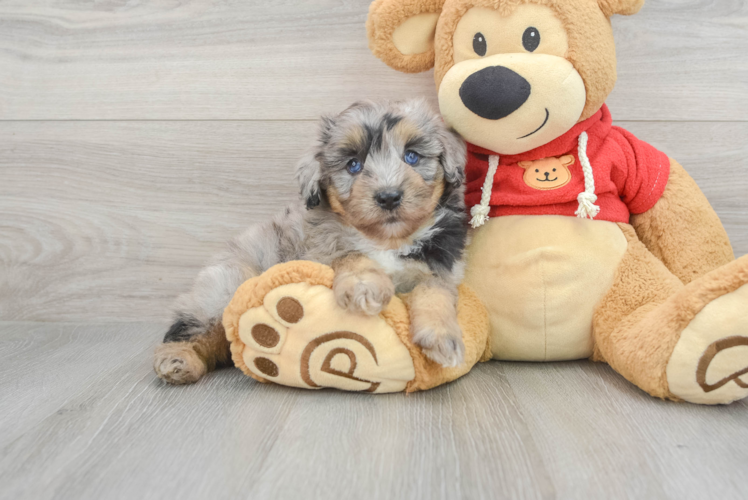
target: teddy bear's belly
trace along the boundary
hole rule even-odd
[[[490,219],[487,224],[474,232],[468,251],[468,260],[465,280],[478,294],[488,309],[491,323],[491,346],[494,359],[538,361],[565,360],[587,358],[593,353],[592,324],[594,308],[613,284],[614,275],[627,247],[626,238],[615,223],[560,216],[504,216]]]

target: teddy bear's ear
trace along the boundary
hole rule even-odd
[[[526,169],[530,168],[533,164],[533,162],[531,161],[520,161],[519,163],[518,161],[518,166],[524,169]]]
[[[599,5],[604,14],[608,17],[610,17],[615,14],[624,15],[632,15],[637,13],[641,9],[644,4],[645,0],[598,0]]]
[[[371,4],[367,21],[367,33],[372,53],[394,69],[408,73],[415,73],[425,71],[433,67],[435,58],[434,51],[435,29],[445,0],[376,0]]]

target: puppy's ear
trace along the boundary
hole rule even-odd
[[[371,52],[394,69],[408,73],[415,73],[425,71],[433,67],[435,58],[434,47],[435,29],[445,0],[376,0],[371,4],[366,26]]]
[[[321,203],[323,194],[320,182],[322,174],[322,167],[321,162],[323,150],[331,140],[332,132],[336,123],[336,117],[329,115],[325,115],[320,118],[317,141],[315,147],[308,151],[297,164],[296,171],[296,178],[299,185],[301,195],[306,204],[307,209],[311,209],[317,207]]]
[[[316,157],[316,151],[311,151],[302,158],[297,165],[296,172],[296,178],[300,188],[300,194],[305,203],[308,210],[317,207],[321,202],[321,190],[320,185],[321,167],[319,162]]]
[[[330,115],[322,115],[319,122],[318,137],[319,145],[324,146],[328,144],[331,138],[332,131],[334,127],[336,122],[336,118]],[[357,102],[350,106],[349,109],[361,104]]]
[[[445,175],[445,181],[451,186],[455,188],[461,186],[465,178],[465,168],[467,157],[466,145],[463,139],[452,129],[447,127],[442,124],[440,128],[439,135],[440,141],[443,147],[443,151],[440,157],[440,162],[443,168]]]
[[[645,0],[598,0],[598,3],[603,13],[608,17],[610,17],[615,14],[626,15],[632,15],[637,13],[643,6]]]

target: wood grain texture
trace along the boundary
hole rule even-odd
[[[154,377],[147,348],[139,359],[119,364],[107,373],[71,364],[58,365],[59,375],[64,378],[67,372],[97,374],[97,383],[83,390],[71,384],[67,397],[56,405],[45,404],[42,419],[0,448],[0,496],[19,498],[216,498],[446,498],[487,497],[492,492],[511,498],[549,498],[553,490],[526,427],[518,414],[510,391],[485,379],[474,387],[456,385],[415,396],[396,395],[380,397],[334,392],[310,392],[257,384],[237,370],[219,372],[190,387],[168,387]],[[153,342],[152,327],[119,326],[101,330],[102,340],[116,342],[117,336]],[[38,383],[21,378],[15,391],[33,399]],[[496,470],[485,459],[505,453],[513,457]],[[56,350],[39,344],[36,352],[41,361],[57,354]],[[92,348],[76,335],[63,349]],[[10,325],[4,328],[14,338],[26,325]],[[98,342],[98,355],[107,359],[110,347]],[[57,331],[76,326],[51,326]]]
[[[85,408],[87,398],[77,406],[68,402],[99,384],[103,378],[124,366],[141,365],[148,358],[166,325],[135,323],[124,325],[92,324],[23,323],[0,323],[0,433],[0,450],[50,415],[70,413],[74,415]]]
[[[748,458],[748,429],[746,425],[748,402],[743,401],[729,407],[712,407],[666,402],[652,398],[619,376],[606,364],[580,363],[543,363],[537,364],[503,363],[502,368],[518,402],[518,409],[525,419],[542,454],[559,498],[664,498],[680,500],[714,498],[738,500],[745,497],[748,479],[744,473]]]
[[[326,111],[341,109],[358,98],[401,98],[420,95],[435,97],[431,72],[415,75],[398,74],[369,54],[364,25],[370,0],[267,1],[263,0],[146,0],[83,2],[75,0],[4,0],[0,5],[0,119],[311,119]],[[640,14],[630,18],[614,18],[620,65],[620,82],[610,101],[616,119],[624,120],[744,120],[748,113],[748,58],[748,3],[744,0],[649,0]]]
[[[62,321],[77,318],[123,320],[150,318],[167,319],[169,305],[179,291],[187,289],[199,267],[232,236],[254,221],[267,219],[297,195],[292,168],[313,134],[315,125],[309,122],[268,123],[200,122],[34,123],[0,123],[0,308],[1,319]]]
[[[200,267],[233,235],[255,221],[266,220],[295,198],[297,191],[293,178],[294,163],[315,136],[315,122],[0,122],[0,318],[7,320],[62,321],[110,321],[167,320],[172,299],[187,289]],[[748,253],[748,179],[743,172],[748,171],[748,123],[659,123],[625,122],[621,124],[680,161],[697,180],[726,225],[738,255]]]
[[[741,472],[748,460],[748,402],[713,408],[662,402],[640,392],[607,367],[586,362],[544,364],[487,362],[455,383],[425,393],[372,396],[331,391],[309,391],[259,384],[232,368],[213,373],[191,387],[167,387],[152,374],[149,354],[163,324],[105,325],[0,323],[0,368],[0,397],[4,401],[0,432],[0,497],[17,499],[181,498],[365,499],[480,499],[625,498],[672,499],[710,498],[739,499],[748,487],[748,478]],[[45,375],[36,368],[44,363],[50,371]],[[24,361],[35,365],[24,370]]]
[[[445,499],[478,498],[740,498],[748,484],[742,470],[748,458],[748,402],[714,408],[662,402],[640,392],[607,367],[586,362],[542,364],[488,362],[455,383],[426,393],[373,396],[329,391],[315,392],[259,384],[233,369],[213,373],[192,387],[168,387],[152,374],[149,355],[163,324],[96,325],[0,323],[0,395],[5,402],[0,423],[0,496],[6,498],[277,498]]]

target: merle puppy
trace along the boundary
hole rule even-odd
[[[302,198],[268,223],[253,225],[199,273],[192,291],[178,298],[175,321],[156,351],[154,366],[157,375],[171,384],[192,383],[217,366],[230,364],[230,352],[221,322],[223,310],[240,284],[276,264],[293,260],[311,260],[330,265],[335,269],[334,293],[340,306],[361,314],[374,315],[386,307],[394,293],[408,293],[413,339],[431,359],[447,367],[462,363],[465,349],[456,316],[457,286],[463,279],[463,252],[466,242],[467,228],[462,186],[466,153],[465,143],[421,100],[392,103],[358,102],[336,116],[322,117],[316,147],[298,164],[297,175]]]

